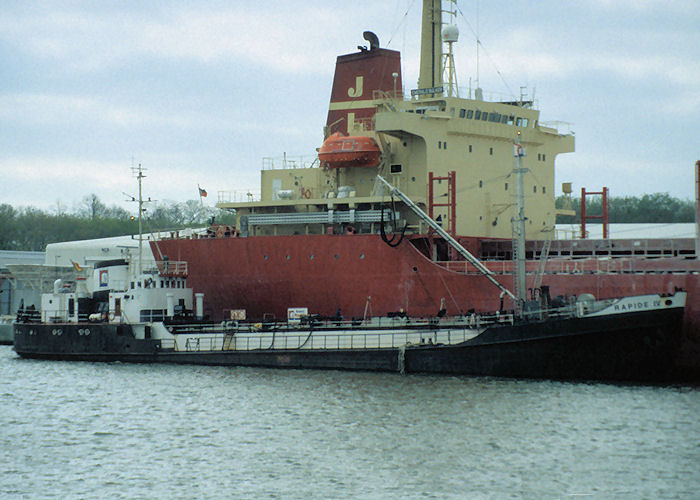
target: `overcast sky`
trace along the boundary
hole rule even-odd
[[[147,170],[145,192],[154,199],[181,201],[197,197],[197,183],[209,191],[208,204],[215,204],[218,191],[259,191],[259,173],[263,156],[312,156],[322,140],[336,56],[356,51],[365,29],[376,32],[382,46],[402,51],[405,91],[417,86],[420,0],[358,2],[318,0],[280,2],[240,1],[72,1],[38,2],[4,0],[0,12],[0,203],[54,209],[59,205],[71,211],[86,194],[95,193],[105,202],[133,210],[121,192],[136,193],[130,167],[140,162]],[[486,92],[505,96],[525,86],[535,95],[543,121],[568,121],[576,135],[576,152],[558,157],[556,179],[557,194],[563,181],[574,182],[574,193],[608,186],[613,196],[663,192],[682,198],[694,197],[694,162],[700,159],[700,2],[693,0],[490,1],[480,1],[479,30],[481,35],[480,82]],[[476,73],[475,55],[476,1],[458,3],[462,13],[457,20],[461,34],[456,61],[460,86],[466,88]]]

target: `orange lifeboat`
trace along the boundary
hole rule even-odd
[[[375,167],[379,164],[380,151],[379,147],[373,138],[362,136],[343,136],[340,132],[336,132],[327,138],[319,150],[318,159],[330,168],[355,167]]]

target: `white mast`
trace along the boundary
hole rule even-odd
[[[513,259],[515,263],[514,278],[514,289],[516,298],[515,303],[516,315],[522,316],[523,303],[526,297],[525,247],[525,218],[524,195],[524,175],[528,170],[522,166],[522,159],[525,154],[525,149],[520,143],[520,132],[518,132],[518,136],[514,142],[514,151],[515,163],[513,172],[516,174],[516,213],[512,220],[513,228]]]
[[[459,97],[459,93],[457,81],[456,71],[453,54],[453,44],[458,41],[459,30],[456,25],[456,0],[449,0],[454,5],[450,7],[454,9],[445,12],[449,15],[449,21],[442,29],[442,41],[448,44],[448,53],[444,55],[443,70],[447,75],[447,97]]]
[[[139,244],[138,265],[137,269],[138,271],[138,275],[142,275],[142,265],[143,243],[142,217],[144,212],[143,205],[144,203],[142,193],[142,180],[145,176],[140,162],[137,168],[132,166],[132,172],[136,177],[138,181],[138,225],[139,233],[138,238]]]

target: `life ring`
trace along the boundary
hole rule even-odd
[[[311,197],[311,193],[310,189],[306,188],[308,189],[302,189],[302,196],[307,199],[310,199]]]
[[[218,226],[216,230],[216,236],[219,238],[223,238],[225,235],[225,230],[224,226]]]

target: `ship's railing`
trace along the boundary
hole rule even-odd
[[[404,94],[402,89],[398,89],[394,91],[388,91],[375,89],[372,94],[373,100],[377,101],[404,100]]]
[[[240,351],[254,351],[296,349],[316,350],[401,348],[407,346],[453,345],[465,342],[475,337],[487,326],[514,325],[515,317],[510,313],[496,313],[489,315],[468,315],[444,324],[436,319],[421,320],[388,318],[374,318],[368,322],[357,322],[332,321],[323,323],[336,329],[325,329],[321,326],[278,324],[258,324],[229,322],[224,325],[212,325],[208,327],[179,325],[174,339],[162,339],[160,347],[181,352]],[[576,304],[569,304],[562,307],[528,312],[528,319],[537,320],[548,318],[569,318],[581,313]],[[598,303],[586,304],[586,311],[592,310]]]
[[[571,123],[563,121],[550,121],[544,122],[540,121],[539,125],[555,130],[559,135],[574,135],[574,132],[571,127]]]
[[[161,339],[161,348],[184,352],[215,351],[225,351],[232,350],[245,351],[279,349],[322,349],[326,350],[349,349],[377,349],[396,348],[408,345],[451,345],[464,342],[478,335],[478,330],[462,328],[449,329],[386,331],[366,331],[348,332],[288,330],[284,331],[244,332],[236,332],[191,336],[183,335],[173,339]]]
[[[358,131],[372,131],[375,129],[374,118],[372,117],[368,117],[366,118],[355,118],[353,125],[353,132]]]
[[[280,157],[262,157],[262,170],[290,169],[307,168],[311,168],[318,163],[318,158],[316,155],[310,156],[311,155],[301,156],[286,156]]]
[[[655,259],[650,264],[649,259],[621,258],[588,258],[584,259],[550,259],[546,264],[544,275],[556,274],[569,275],[594,274],[658,274],[663,273],[686,274],[694,272],[700,272],[700,266],[690,268],[691,260],[670,260],[666,264],[663,259]],[[479,271],[466,261],[436,261],[436,263],[450,271],[468,275],[481,275]],[[489,261],[485,262],[486,267],[498,275],[512,275],[514,267],[512,261]],[[527,263],[527,275],[535,274],[538,261],[532,261]]]
[[[151,267],[149,270],[162,276],[179,277],[186,277],[188,274],[188,263],[185,261],[180,261],[164,260],[164,261],[155,261],[155,267]]]
[[[480,89],[481,96],[478,100],[487,103],[507,103],[527,108],[538,108],[538,101],[524,95],[517,97],[510,94],[494,91],[487,91]],[[385,103],[398,100],[417,101],[423,97],[420,93],[412,95],[411,92],[407,93],[402,89],[385,91],[383,90],[374,90],[372,96],[374,101]],[[477,100],[476,90],[467,86],[458,86],[459,97],[466,99],[470,99]],[[443,86],[443,92],[436,93],[434,99],[447,97],[447,91],[448,87],[445,83]]]
[[[258,191],[246,190],[248,191],[218,191],[217,203],[236,203],[257,202],[261,201],[261,193]]]

